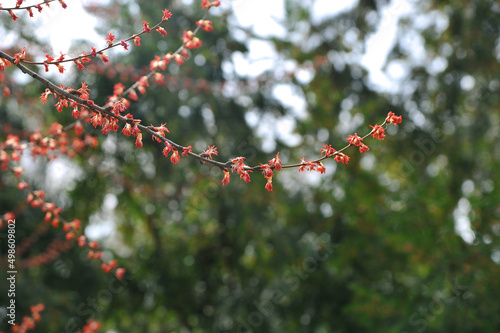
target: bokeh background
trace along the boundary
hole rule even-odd
[[[326,161],[326,175],[285,170],[275,176],[273,193],[264,189],[265,179],[255,173],[249,185],[233,176],[229,185],[221,187],[222,171],[185,157],[175,166],[161,154],[162,147],[144,138],[144,149],[135,149],[134,140],[115,133],[105,136],[87,124],[85,130],[100,137],[100,145],[71,160],[63,156],[51,163],[25,155],[22,162],[33,187],[46,190],[48,199],[63,207],[65,217],[82,219],[87,237],[100,241],[107,259],[115,259],[128,271],[122,283],[99,269],[77,245],[60,253],[42,267],[29,259],[46,252],[50,244],[65,237],[61,230],[42,227],[43,212],[27,208],[11,174],[0,172],[0,212],[16,211],[18,245],[25,239],[31,240],[18,259],[17,315],[29,314],[29,305],[44,303],[46,308],[35,332],[75,332],[91,317],[103,323],[102,332],[420,332],[499,332],[500,258],[500,151],[496,142],[500,135],[500,4],[493,0],[352,1],[302,0],[232,1],[210,12],[215,31],[199,33],[203,43],[183,66],[169,65],[164,85],[152,85],[140,100],[132,103],[129,111],[149,125],[167,122],[172,140],[200,151],[216,144],[221,161],[243,155],[250,166],[269,161],[278,150],[285,163],[318,156],[323,143],[343,148],[347,134],[367,134],[370,124],[381,123],[389,110],[404,116],[402,125],[388,127],[385,141],[369,140],[370,151],[363,155],[351,148],[349,165]],[[152,57],[177,49],[183,32],[203,15],[198,1],[68,1],[67,12],[56,3],[33,20],[24,15],[14,23],[6,13],[0,14],[1,49],[14,55],[23,45],[40,60],[45,54],[76,53],[105,44],[104,37],[110,31],[120,40],[142,29],[141,21],[158,22],[165,7],[175,14],[166,24],[167,38],[153,32],[142,39],[141,47],[109,51],[110,64],[95,62],[85,71],[50,76],[55,82],[78,87],[83,80],[91,87],[91,98],[102,106],[118,81],[128,86],[147,70]],[[0,99],[0,136],[40,129],[46,134],[52,122],[71,123],[71,112],[58,113],[53,106],[38,102],[45,88],[11,68],[5,74],[13,97]],[[3,306],[0,329],[8,332]],[[1,305],[7,297],[2,284]],[[7,248],[2,246],[2,268]]]

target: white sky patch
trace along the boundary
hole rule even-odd
[[[114,221],[104,219],[100,216],[96,215],[92,215],[90,218],[91,223],[85,229],[85,234],[89,239],[94,240],[98,240],[113,235],[116,230],[116,226]]]
[[[271,42],[255,39],[251,39],[246,43],[250,51],[246,54],[239,52],[235,52],[233,55],[234,69],[239,76],[246,77],[250,77],[254,78],[269,70],[275,68],[278,55],[272,43]]]
[[[64,156],[61,156],[56,159],[50,162],[47,166],[47,173],[44,188],[49,192],[55,193],[63,191],[72,188],[77,180],[83,175],[82,169],[74,162],[70,159]]]
[[[463,240],[469,244],[472,244],[475,239],[475,235],[471,227],[471,222],[469,216],[471,209],[471,205],[469,201],[465,198],[461,198],[458,203],[456,208],[453,213],[455,224],[455,232],[463,238]]]
[[[45,183],[43,187],[50,196],[73,188],[75,184],[83,175],[83,171],[76,163],[66,156],[61,155],[46,164],[46,177],[44,181]],[[44,161],[40,158],[33,160],[30,149],[27,149],[22,156],[20,165],[23,167],[26,176],[30,179],[35,179],[37,175],[39,176],[40,171],[43,167]]]
[[[109,193],[105,195],[101,208],[101,211],[94,214],[90,216],[89,221],[89,225],[85,229],[85,235],[90,239],[96,240],[101,239],[105,237],[109,237],[114,236],[116,232],[116,228],[115,217],[114,211],[117,206],[118,202],[116,195]]]
[[[285,12],[283,0],[236,0],[232,2],[233,12],[241,27],[246,28],[251,28],[254,33],[263,37],[268,37],[272,36],[283,37],[287,34],[283,26],[278,23],[284,20]]]
[[[358,0],[346,0],[342,1],[328,0],[315,0],[312,9],[312,20],[313,24],[318,24],[343,12],[347,12],[357,5]]]
[[[293,132],[296,128],[296,121],[293,117],[289,116],[285,116],[277,120],[276,125],[277,135],[280,140],[288,145],[288,146],[293,147],[298,145],[303,141],[302,136],[298,134]]]
[[[404,15],[410,13],[412,8],[407,0],[393,0],[390,5],[382,10],[382,17],[377,31],[369,37],[366,43],[366,52],[361,59],[361,63],[369,72],[369,81],[376,86],[384,88],[391,91],[397,89],[399,85],[398,81],[390,78],[383,70],[388,55],[396,40],[397,26],[399,19]]]
[[[302,120],[306,119],[307,115],[307,105],[304,97],[301,90],[297,88],[290,84],[279,84],[274,86],[272,93],[272,95],[282,103],[282,105],[289,109],[295,117]]]
[[[55,2],[48,8],[44,7],[42,13],[38,13],[38,11],[34,9],[34,17],[29,20],[34,20],[34,26],[39,27],[36,31],[36,36],[48,41],[57,57],[61,52],[67,53],[71,42],[76,39],[81,39],[90,40],[98,48],[106,46],[105,40],[105,36],[101,36],[96,33],[94,28],[97,26],[98,22],[97,18],[87,13],[82,7],[90,1],[68,1],[66,10],[59,3]]]

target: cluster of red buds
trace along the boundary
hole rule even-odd
[[[66,251],[70,249],[74,246],[74,242],[69,240],[62,240],[56,239],[49,244],[44,252],[29,258],[24,258],[21,263],[20,266],[25,268],[30,267],[37,267],[46,265],[51,262],[60,257],[61,253]]]
[[[85,64],[91,62],[91,55],[93,58],[100,57],[104,63],[108,63],[109,59],[105,51],[112,48],[120,46],[125,50],[129,50],[129,45],[128,41],[133,41],[136,46],[140,46],[140,35],[144,34],[148,34],[154,29],[164,37],[168,34],[166,31],[161,25],[173,15],[167,8],[161,12],[163,12],[163,16],[161,21],[152,27],[149,26],[149,22],[143,21],[143,27],[142,31],[118,42],[112,33],[108,33],[105,38],[107,46],[100,49],[99,50],[93,46],[89,52],[83,51],[79,56],[67,58],[67,55],[61,52],[57,57],[46,54],[44,62],[26,61],[26,47],[14,55],[14,64],[18,65],[19,63],[39,65],[43,65],[47,73],[49,70],[49,65],[53,65],[57,67],[58,70],[62,75],[67,69],[61,64],[67,62],[73,62],[77,65],[77,69],[81,70],[85,69]],[[31,8],[37,8],[41,13],[41,4],[26,7],[6,8],[2,10],[7,10],[15,21],[17,18],[13,12],[14,9],[25,9],[29,11],[31,17],[32,15]],[[3,68],[10,65],[10,62],[2,59],[0,59],[0,71],[3,71]],[[61,0],[59,0],[65,9],[67,5]],[[44,2],[48,6],[50,1]]]
[[[62,8],[66,9],[67,7],[66,3],[62,0],[45,0],[44,2],[28,6],[22,6],[22,5],[25,0],[17,0],[16,2],[16,6],[11,8],[3,8],[0,4],[0,9],[4,11],[6,11],[10,14],[13,21],[16,21],[19,17],[15,15],[14,11],[25,10],[29,13],[29,17],[33,17],[33,9],[37,9],[39,13],[41,13],[43,9],[42,5],[45,5],[46,7],[50,7],[50,3],[56,1],[57,1],[61,4]]]
[[[110,273],[114,271],[117,279],[121,280],[123,277],[126,271],[125,269],[117,266],[117,262],[114,259],[107,262],[103,261],[102,258],[103,252],[98,250],[100,245],[95,241],[87,242],[86,236],[82,235],[78,237],[78,243],[81,248],[86,246],[90,249],[88,253],[87,257],[92,260],[101,260],[101,270],[106,273]]]
[[[81,329],[83,330],[76,332],[79,333],[94,333],[98,331],[101,327],[101,323],[92,319],[88,319],[85,326]]]
[[[42,312],[45,308],[44,304],[40,303],[33,306],[30,306],[31,316],[24,316],[20,325],[17,324],[17,323],[13,325],[11,329],[13,333],[24,333],[30,330],[32,330],[36,327],[36,323],[40,321],[41,317],[40,312]]]

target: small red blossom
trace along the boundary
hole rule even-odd
[[[8,12],[11,16],[13,21],[16,21],[18,18],[14,13],[12,10],[8,10]]]
[[[120,43],[123,47],[125,51],[126,50],[130,50],[128,49],[129,45],[129,44],[122,40]]]
[[[345,164],[349,163],[350,157],[342,153],[338,153],[334,158],[335,161],[344,163]]]
[[[223,186],[228,184],[230,181],[230,175],[229,171],[225,168],[223,170],[224,176],[222,182]]]
[[[84,82],[82,82],[82,86],[77,91],[81,99],[88,100],[89,98],[89,90],[88,85]]]
[[[65,58],[66,54],[64,54],[61,52],[59,57],[54,61],[58,62],[62,62]]]
[[[77,121],[74,127],[75,133],[77,136],[81,136],[83,134],[84,130],[83,126],[80,121]]]
[[[163,74],[157,72],[153,74],[153,77],[157,84],[159,85],[163,84],[164,80],[164,78],[165,78]]]
[[[160,33],[163,36],[161,37],[165,37],[167,35],[167,31],[162,27],[158,27],[157,29],[156,27],[156,31]]]
[[[334,155],[336,151],[331,145],[323,144],[324,148],[320,148],[321,154],[321,156],[325,155],[327,157],[333,156]]]
[[[169,142],[165,141],[165,146],[163,150],[162,151],[163,155],[164,154],[167,158],[170,152],[171,152],[173,147],[172,146]]]
[[[23,168],[19,166],[13,168],[14,176],[17,178],[21,177],[23,172]]]
[[[23,47],[23,48],[20,52],[15,54],[14,57],[15,58],[14,62],[17,66],[20,62],[20,61],[25,59],[26,53],[26,47]]]
[[[359,148],[360,153],[366,153],[369,149],[369,147],[367,145],[363,144],[361,144],[361,146]]]
[[[145,86],[149,87],[148,77],[146,76],[142,76],[142,78],[141,76],[138,82],[140,87],[141,86],[145,87]]]
[[[138,127],[139,122],[140,124],[140,120],[134,120],[134,125],[132,129],[131,128],[131,133],[133,136],[137,136],[140,132],[141,133],[140,129]]]
[[[261,164],[261,167],[262,173],[266,178],[273,177],[274,174],[273,173],[272,167],[268,164]]]
[[[95,128],[103,123],[103,118],[101,114],[102,113],[97,112],[95,113],[94,113],[92,118],[91,119],[91,123]]]
[[[192,151],[192,147],[191,145],[187,147],[183,147],[182,149],[183,151],[181,155],[182,156],[188,156],[188,153]]]
[[[4,71],[5,69],[5,67],[11,66],[11,62],[6,59],[2,58],[0,58],[0,71]]]
[[[317,163],[313,161],[309,161],[305,158],[302,158],[301,161],[301,166],[300,166],[298,171],[300,172],[307,171],[312,171],[316,170],[317,164]]]
[[[172,17],[172,13],[167,9],[166,9],[162,10],[163,15],[162,20],[162,21],[166,21],[170,18]]]
[[[282,170],[282,164],[281,160],[279,156],[279,152],[277,152],[276,157],[269,161],[269,165],[275,169],[275,170],[280,171]]]
[[[245,170],[245,165],[243,161],[246,157],[239,157],[232,159],[233,167],[233,172],[235,169],[240,176],[240,179],[244,179],[245,182],[250,182],[250,175],[249,173],[253,171],[249,170]]]
[[[89,248],[94,249],[98,249],[99,247],[97,242],[95,241],[91,241],[88,245]]]
[[[249,170],[243,170],[240,174],[240,179],[242,179],[247,183],[251,182],[250,175],[249,173],[253,171]]]
[[[324,174],[326,172],[326,168],[324,166],[320,161],[318,164],[317,171],[321,173],[322,174]]]
[[[200,48],[202,46],[202,42],[198,37],[194,37],[191,41],[187,42],[185,45],[187,49],[191,49]],[[187,58],[186,56],[185,58]]]
[[[198,21],[197,20],[196,25],[201,27],[204,30],[208,32],[212,31],[213,29],[212,21],[208,20],[202,20],[202,19]]]
[[[232,159],[232,161],[231,162],[236,165],[233,165],[233,169],[236,169],[238,173],[239,173],[244,170],[244,167],[245,165],[243,161],[245,158],[246,157],[239,157]]]
[[[167,53],[167,54],[163,56],[163,60],[165,61],[165,64],[169,64],[173,56],[172,57],[172,52],[171,52]]]
[[[267,183],[266,183],[265,187],[269,192],[272,191],[273,191],[272,178],[273,177],[267,177],[269,178],[265,178],[267,179]]]
[[[51,134],[52,135],[58,135],[62,133],[63,127],[62,125],[56,122],[52,124],[49,131]]]
[[[77,69],[79,70],[81,70],[85,69],[85,67],[79,59],[78,59],[73,62],[77,65]]]
[[[20,190],[25,190],[23,189],[29,188],[29,184],[26,182],[21,182],[17,184],[17,188]]]
[[[42,103],[47,103],[47,99],[48,95],[50,95],[52,92],[47,88],[46,88],[45,92],[41,94],[40,100],[41,98]]]
[[[134,43],[136,46],[140,46],[141,45],[140,42],[141,40],[139,36],[135,36],[134,39]]]
[[[201,3],[201,5],[203,9],[207,9],[210,8],[211,4],[211,1],[207,0],[203,0]]]
[[[56,108],[58,112],[62,112],[63,110],[63,108],[68,106],[68,100],[64,99],[59,99],[59,102],[54,105]]]
[[[377,125],[374,126],[370,125],[371,128],[372,126],[372,130],[371,135],[375,138],[379,140],[383,140],[386,135],[385,136],[385,132],[384,128],[377,124]]]
[[[174,147],[172,147],[172,150],[173,152],[171,156],[171,161],[173,164],[177,164],[180,160],[180,155],[179,157],[178,150]]]
[[[109,260],[108,265],[114,269],[118,268],[117,267],[117,263],[115,259],[114,259],[110,261]]]
[[[82,52],[81,57],[82,55],[81,61],[82,63],[86,63],[91,61],[91,60],[88,56],[89,54],[85,52]]]
[[[147,35],[150,31],[151,33],[151,28],[149,26],[149,22],[148,22],[144,20],[143,22],[142,20],[143,27],[143,31],[146,32]]]
[[[354,136],[350,135],[348,137],[346,140],[348,143],[359,147],[360,146],[362,145],[363,138],[359,137],[356,132]]]
[[[180,66],[185,63],[184,59],[178,54],[175,54],[173,58],[174,58],[174,60],[177,64],[178,65]]]
[[[119,281],[120,280],[123,278],[123,277],[126,271],[124,268],[119,268],[115,270],[115,275]]]
[[[142,148],[143,146],[142,137],[142,133],[139,133],[136,138],[135,146],[138,148]]]
[[[139,99],[137,94],[135,90],[133,89],[131,89],[128,95],[131,100],[137,101]]]
[[[120,113],[126,110],[126,108],[124,104],[123,104],[121,100],[120,100],[113,104],[112,112],[116,115],[122,114]]]
[[[161,126],[157,127],[151,125],[156,133],[162,137],[165,137],[165,132],[170,133],[170,132],[166,126],[166,122],[165,124],[161,124]],[[159,138],[153,135],[152,138],[152,139],[158,141],[156,142],[161,142],[163,141]]]
[[[203,9],[207,9],[213,6],[215,7],[219,6],[221,2],[218,0],[214,1],[204,0],[201,3],[201,5]]]
[[[391,110],[388,114],[387,119],[386,117],[386,122],[391,123],[395,125],[396,125],[402,122],[402,116],[396,116]]]
[[[46,56],[46,58],[45,62],[50,63],[54,61],[56,59],[48,54],[44,55]]]
[[[94,148],[98,146],[98,141],[97,137],[92,136],[88,134],[86,134],[84,138],[87,143],[90,147]]]
[[[111,33],[108,33],[108,34],[105,39],[106,39],[108,46],[111,46],[114,42],[116,37]]]
[[[217,147],[213,146],[212,147],[208,146],[208,149],[202,151],[201,156],[206,157],[210,159],[213,159],[212,156],[213,155],[219,156],[218,155]]]
[[[66,69],[65,68],[65,67],[59,64],[56,64],[57,68],[58,66],[58,70],[62,75]]]
[[[132,128],[131,124],[127,123],[122,130],[122,133],[126,136],[130,136],[131,134],[131,128]]]
[[[82,235],[80,236],[79,236],[78,240],[78,244],[80,247],[84,247],[86,244],[86,236]]]
[[[108,56],[104,53],[100,53],[100,56],[104,63],[110,62],[109,61]]]
[[[111,266],[106,263],[102,263],[101,266],[101,270],[105,272],[106,273],[110,273],[112,269]]]
[[[113,90],[113,94],[114,96],[118,96],[122,94],[124,92],[125,86],[120,82],[115,84]]]
[[[166,66],[166,64],[159,56],[155,56],[153,60],[151,60],[150,65],[150,69],[151,71],[156,70],[165,70]]]

